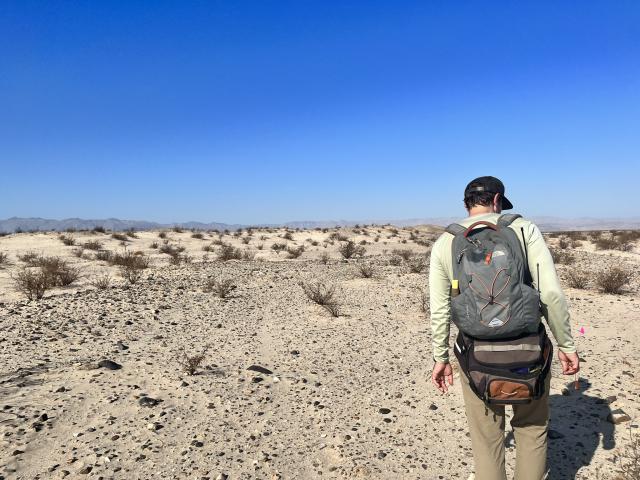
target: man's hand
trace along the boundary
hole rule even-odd
[[[580,369],[579,364],[579,357],[577,352],[571,353],[563,353],[562,351],[558,351],[558,357],[561,363],[562,367],[562,373],[565,375],[572,375],[578,373]]]
[[[436,362],[433,368],[432,377],[432,382],[436,388],[442,392],[442,393],[446,393],[448,390],[447,384],[452,387],[453,383],[453,371],[451,365],[448,363]]]

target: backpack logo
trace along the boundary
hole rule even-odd
[[[503,321],[499,319],[494,317],[488,324],[489,327],[496,328],[501,326],[505,324],[504,323]]]

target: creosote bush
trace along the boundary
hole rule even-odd
[[[0,269],[10,265],[8,254],[4,252],[0,252]]]
[[[426,258],[421,255],[416,255],[411,258],[407,261],[407,265],[411,273],[421,273],[425,271],[426,267]]]
[[[619,294],[623,293],[624,287],[628,285],[632,276],[630,272],[618,266],[610,266],[597,273],[595,279],[596,284],[600,291],[604,293],[615,294]]]
[[[110,275],[109,274],[105,274],[103,275],[97,276],[92,279],[90,283],[93,286],[97,289],[101,290],[105,290],[109,288],[111,285],[112,280]]]
[[[336,287],[332,284],[328,285],[322,282],[308,282],[310,283],[301,282],[300,284],[304,292],[309,299],[326,310],[328,312],[334,317],[338,317],[340,315],[340,311],[338,303],[335,297],[336,293]]]
[[[420,304],[421,311],[426,315],[428,316],[430,311],[429,304],[429,298],[428,293],[424,290],[420,290],[419,300]]]
[[[365,252],[365,248],[362,246],[357,244],[351,240],[349,240],[346,242],[341,244],[338,249],[343,258],[348,259],[355,257],[360,257],[364,256]]]
[[[394,249],[391,254],[401,257],[404,261],[408,261],[412,258],[414,254],[412,250],[408,249]]]
[[[76,242],[75,241],[73,237],[67,235],[61,234],[58,238],[64,245],[69,246],[74,246]]]
[[[122,242],[124,242],[128,241],[128,236],[122,233],[114,232],[111,236],[113,239],[118,240]]]
[[[567,282],[568,286],[572,288],[580,289],[584,289],[588,286],[587,276],[588,274],[583,270],[576,268],[572,268],[566,271]]]
[[[220,249],[217,256],[218,260],[222,261],[237,260],[243,260],[243,252],[239,249],[228,244],[223,244]]]
[[[90,250],[94,250],[97,251],[102,249],[102,243],[98,241],[94,240],[89,240],[83,244],[83,248]]]
[[[216,278],[211,278],[207,280],[204,289],[205,292],[212,293],[220,298],[224,299],[228,298],[231,294],[237,287],[234,283],[232,279],[228,278],[224,278],[220,279]]]
[[[45,295],[46,290],[50,288],[49,277],[40,269],[34,269],[26,267],[23,267],[18,273],[12,276],[16,289],[20,292],[27,296],[29,300],[41,299]]]
[[[320,257],[320,259],[321,263],[325,265],[329,263],[330,258],[329,254],[327,252],[323,252]]]
[[[300,245],[302,246],[296,247],[289,247],[287,248],[288,258],[291,259],[295,259],[300,257],[305,250],[304,246]]]
[[[206,357],[206,348],[205,351],[202,353],[190,356],[184,349],[178,357],[177,361],[181,369],[190,376],[195,375],[197,371],[200,367],[204,361]]]
[[[575,260],[571,252],[563,250],[550,249],[550,253],[555,264],[563,264],[568,265],[573,264]]]
[[[357,273],[360,277],[365,278],[373,278],[375,275],[375,269],[373,265],[369,263],[359,263],[357,267]]]

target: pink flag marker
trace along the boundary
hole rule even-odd
[[[579,331],[580,334],[583,335],[585,334],[585,330],[584,327],[581,327]]]

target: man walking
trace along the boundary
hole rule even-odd
[[[520,368],[504,369],[505,377],[499,377],[500,370],[490,370],[491,374],[470,371],[475,358],[468,360],[469,350],[479,357],[480,349],[484,359],[498,358],[498,363],[508,355],[515,357],[525,350],[537,350],[540,363],[551,359],[551,348],[540,322],[543,315],[558,345],[563,374],[572,375],[579,371],[579,360],[572,337],[568,310],[551,255],[537,226],[517,215],[501,216],[502,210],[514,208],[506,197],[503,183],[495,177],[480,177],[469,183],[464,191],[464,204],[469,216],[458,224],[451,226],[434,244],[431,256],[429,280],[434,364],[431,382],[444,394],[453,383],[453,372],[449,360],[450,321],[455,321],[461,333],[456,343],[456,354],[461,362],[461,383],[473,450],[476,480],[506,480],[504,439],[505,405],[512,405],[513,417],[511,421],[516,443],[516,480],[541,480],[545,477],[549,412],[548,400],[550,376],[548,365],[518,364]],[[481,252],[478,269],[494,268],[496,273],[483,281],[470,259],[474,252]],[[500,238],[507,238],[503,243],[520,244],[521,251],[500,246]],[[519,278],[524,286],[517,285],[518,276],[508,269],[521,269]],[[536,344],[536,327],[541,339],[540,348]],[[528,310],[523,306],[528,302],[537,306]],[[521,292],[533,298],[516,298]],[[499,262],[504,267],[495,270]]]

